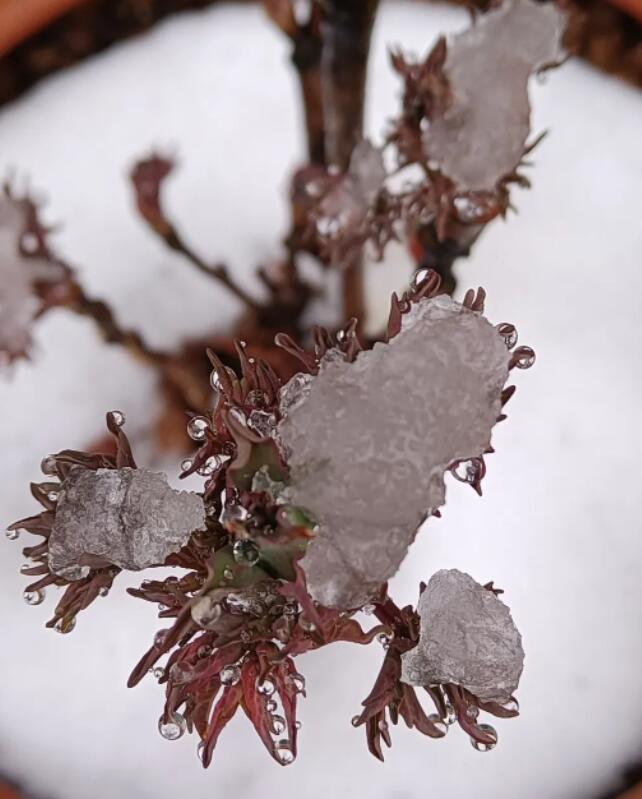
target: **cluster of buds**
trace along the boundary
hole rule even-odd
[[[520,636],[492,586],[481,587],[470,578],[447,581],[454,595],[437,627],[431,580],[417,608],[398,608],[387,593],[387,581],[401,564],[424,518],[438,514],[444,499],[444,477],[448,472],[480,491],[491,432],[513,390],[503,386],[511,368],[530,366],[535,357],[528,347],[515,348],[516,334],[511,324],[494,327],[482,316],[484,291],[469,292],[461,305],[440,292],[437,274],[424,270],[400,299],[394,294],[385,340],[363,347],[352,324],[334,334],[315,328],[313,351],[305,351],[284,335],[277,342],[300,360],[302,370],[284,385],[266,361],[252,357],[238,340],[239,375],[210,352],[213,399],[210,412],[189,417],[187,433],[198,446],[194,455],[182,462],[182,476],[196,473],[204,478],[202,492],[178,491],[168,487],[165,476],[137,466],[123,428],[123,413],[108,413],[107,424],[116,441],[116,455],[101,455],[65,450],[42,461],[47,480],[31,489],[45,510],[10,527],[10,538],[23,529],[44,539],[23,551],[30,561],[24,573],[39,578],[27,587],[24,598],[32,605],[42,602],[47,585],[65,588],[50,625],[65,633],[96,597],[106,595],[121,570],[140,571],[157,566],[175,567],[181,575],[147,580],[128,593],[158,606],[160,618],[167,621],[132,672],[129,683],[134,686],[150,672],[166,688],[166,699],[158,730],[169,740],[195,729],[200,739],[199,756],[207,767],[221,731],[239,708],[247,715],[273,759],[287,766],[297,755],[297,702],[305,693],[305,681],[295,665],[296,656],[337,641],[367,644],[377,639],[386,649],[381,674],[353,725],[365,725],[370,751],[382,758],[381,742],[390,743],[389,723],[400,719],[430,737],[442,737],[455,719],[481,750],[493,748],[497,738],[493,729],[476,721],[480,709],[505,718],[518,712],[512,693],[517,686],[523,659]],[[378,447],[387,461],[396,447],[399,457],[378,482],[370,482],[367,464],[379,464]],[[450,651],[448,631],[454,615],[469,650]],[[440,408],[430,401],[428,385],[449,388]],[[437,713],[424,712],[415,688],[425,688]],[[370,383],[393,399],[369,405]],[[356,617],[363,611],[378,622],[365,631]],[[362,442],[363,452],[351,451],[350,429]],[[468,425],[460,425],[462,408],[469,414]],[[384,504],[397,516],[381,515]],[[374,525],[367,508],[380,518]],[[432,603],[428,616],[422,603]]]

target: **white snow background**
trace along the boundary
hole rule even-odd
[[[225,731],[207,773],[198,762],[194,737],[167,743],[156,730],[163,690],[149,677],[135,691],[125,688],[127,675],[160,626],[153,607],[125,596],[123,583],[79,618],[75,632],[65,638],[43,628],[54,599],[35,609],[23,603],[20,544],[0,540],[0,769],[53,799],[150,799],[361,796],[382,799],[550,799],[594,796],[642,753],[642,559],[639,488],[642,298],[642,97],[639,92],[573,61],[533,88],[535,132],[549,127],[552,133],[534,153],[534,190],[514,192],[519,215],[493,225],[459,269],[460,289],[483,284],[489,293],[487,312],[493,322],[512,321],[539,357],[533,370],[515,376],[519,391],[508,407],[509,419],[496,429],[482,500],[463,485],[451,483],[443,520],[432,520],[422,532],[391,588],[399,602],[415,601],[418,583],[441,568],[456,567],[502,587],[524,638],[527,658],[520,691],[521,719],[497,722],[500,743],[492,753],[478,754],[457,728],[439,742],[403,728],[393,729],[393,748],[382,765],[367,753],[363,733],[349,725],[379,668],[382,649],[340,644],[300,659],[307,681],[298,761],[284,770],[271,761],[242,714]],[[171,19],[153,31],[44,82],[22,99],[0,111],[0,173],[13,166],[50,200],[46,218],[64,223],[55,246],[79,271],[88,290],[111,301],[123,323],[138,325],[159,347],[228,324],[238,309],[233,300],[156,242],[134,213],[125,173],[132,159],[155,145],[177,147],[183,166],[167,186],[168,203],[193,242],[212,258],[225,258],[247,286],[253,286],[252,267],[276,254],[287,225],[287,175],[302,158],[303,146],[287,44],[255,8],[220,7]],[[122,408],[134,439],[146,430],[155,406],[153,377],[115,348],[103,347],[89,322],[56,311],[38,325],[35,358],[0,383],[0,524],[36,511],[27,489],[45,453],[86,444],[101,428],[106,409]],[[368,131],[376,136],[395,109],[399,86],[387,63],[386,46],[396,44],[424,54],[439,32],[462,28],[467,16],[459,9],[401,1],[384,3],[375,32],[368,105]],[[399,248],[373,270],[372,306],[382,311],[389,287],[402,287],[409,266]]]

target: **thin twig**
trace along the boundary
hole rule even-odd
[[[260,312],[262,306],[233,281],[225,265],[221,263],[209,265],[183,240],[174,227],[170,226],[169,230],[162,238],[170,248],[180,253],[188,259],[199,271],[221,283],[245,305],[253,311]]]

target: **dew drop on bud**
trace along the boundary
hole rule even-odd
[[[167,634],[167,630],[160,630],[155,634],[154,639],[154,646],[158,647],[162,647],[164,643]]]
[[[517,699],[512,696],[507,703],[503,705],[504,709],[510,712],[519,713],[519,703]]]
[[[186,472],[190,470],[192,468],[193,464],[193,460],[188,458],[187,458],[183,460],[182,461],[180,467],[181,468],[181,472]]]
[[[261,556],[256,546],[252,541],[246,539],[236,540],[233,546],[233,554],[234,558],[237,563],[252,566],[256,564]]]
[[[222,685],[234,685],[239,682],[241,675],[241,671],[239,667],[235,665],[230,665],[223,667],[219,673],[219,678]]]
[[[417,270],[413,278],[413,283],[416,288],[420,287],[421,285],[427,278],[429,276],[430,270],[425,268]]]
[[[42,459],[41,464],[41,470],[44,475],[50,476],[56,474],[56,460],[51,454]]]
[[[196,416],[189,420],[187,427],[188,434],[193,441],[203,441],[206,437],[209,426],[208,420],[202,416]]]
[[[517,344],[518,338],[518,334],[516,328],[511,323],[500,323],[496,328],[501,337],[503,338],[507,348],[512,349]]]
[[[353,727],[357,727],[359,723],[360,717],[360,715],[356,715],[352,717],[351,722],[351,723]]]
[[[202,658],[209,657],[212,653],[212,647],[209,645],[202,645],[197,651],[197,657]]]
[[[55,631],[61,634],[67,634],[71,633],[74,629],[76,625],[76,619],[74,618],[68,619],[60,618],[55,624],[53,628]]]
[[[59,496],[59,492],[56,490],[52,490],[47,493],[47,498],[50,502],[55,503],[58,501]]]
[[[392,639],[389,633],[382,632],[377,635],[377,641],[381,644],[384,649],[388,649]]]
[[[305,677],[299,673],[295,673],[290,676],[290,680],[293,685],[298,693],[304,693],[306,685]]]
[[[266,709],[268,713],[274,713],[274,712],[277,708],[277,704],[274,700],[270,699],[268,699],[265,704]]]
[[[42,590],[36,590],[34,591],[25,591],[23,594],[23,598],[26,603],[31,606],[35,606],[42,603],[45,597],[45,592]]]
[[[492,743],[483,743],[471,737],[471,744],[477,751],[484,752],[490,751],[496,747],[498,737],[495,728],[487,724],[478,724],[478,729],[488,736],[494,739]]]
[[[295,757],[290,747],[290,742],[287,740],[280,740],[277,745],[275,754],[279,762],[283,765],[289,765],[294,761]]]
[[[272,696],[275,690],[275,686],[273,682],[269,679],[265,679],[261,682],[257,682],[256,688],[258,693],[264,696]]]
[[[164,676],[165,672],[164,668],[160,667],[149,668],[149,672],[155,679],[159,680]]]
[[[445,720],[446,724],[450,725],[454,724],[457,720],[457,714],[454,708],[451,703],[446,703],[446,716]]]
[[[271,728],[272,734],[277,735],[281,735],[285,731],[286,727],[285,719],[282,716],[276,715],[272,717],[271,724]]]
[[[442,719],[438,714],[430,714],[428,717],[429,720],[437,730],[445,736],[449,728],[447,722]]]
[[[162,716],[159,720],[158,727],[161,736],[167,740],[173,741],[178,739],[184,734],[186,725],[185,720],[181,714],[174,712],[166,721]]]
[[[5,533],[6,537],[11,541],[14,541],[18,539],[20,535],[20,530],[16,529],[8,529]]]
[[[225,581],[232,581],[234,577],[234,573],[232,569],[228,566],[227,566],[223,569],[222,576]]]
[[[297,720],[294,725],[296,730],[301,730],[302,726],[302,722]]]
[[[118,410],[115,410],[110,413],[114,422],[118,427],[122,427],[125,422],[125,417],[124,413]]]
[[[536,359],[535,352],[529,347],[521,347],[513,353],[515,357],[514,365],[520,369],[527,369],[533,366]]]
[[[221,464],[219,457],[215,455],[207,458],[205,462],[198,468],[198,473],[203,476],[208,476],[212,475]]]
[[[98,595],[103,598],[109,595],[109,588],[106,586],[101,586],[98,590]]]
[[[26,574],[28,572],[33,568],[34,568],[34,564],[30,563],[25,563],[20,567],[20,571],[22,574]]]

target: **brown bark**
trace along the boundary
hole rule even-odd
[[[323,46],[321,64],[325,135],[326,161],[344,171],[348,168],[351,155],[355,146],[363,135],[364,106],[368,58],[372,31],[379,0],[326,0],[322,3],[323,13],[322,30]],[[343,266],[342,294],[343,306],[343,315],[346,320],[355,317],[363,323],[365,312],[363,261],[362,253],[358,253]]]

